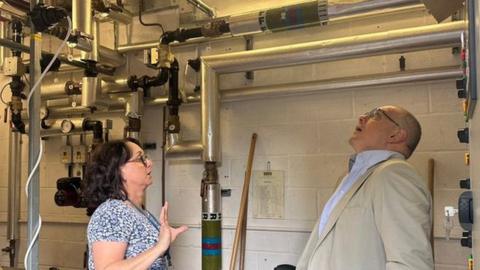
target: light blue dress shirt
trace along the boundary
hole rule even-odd
[[[354,184],[369,168],[378,163],[388,159],[392,156],[399,153],[385,150],[368,150],[357,154],[353,165],[349,173],[344,177],[334,193],[325,205],[320,218],[319,227],[319,236],[321,235],[326,225],[330,215],[332,211],[338,203]]]

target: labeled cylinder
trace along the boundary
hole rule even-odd
[[[221,188],[218,182],[218,174],[215,162],[206,162],[205,167],[204,176],[202,180],[201,197],[202,195],[202,269],[207,270],[220,270],[222,266],[221,253],[222,255],[221,244],[221,221],[222,217],[221,208]]]

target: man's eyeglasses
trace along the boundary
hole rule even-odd
[[[128,162],[139,162],[143,163],[143,164],[146,168],[148,165],[147,160],[148,162],[149,158],[147,155],[143,154],[141,155],[137,158],[127,161]]]
[[[364,114],[367,118],[372,118],[378,120],[379,118],[380,120],[382,115],[384,116],[390,121],[398,127],[402,128],[401,127],[398,123],[387,114],[383,109],[379,108],[376,108]]]

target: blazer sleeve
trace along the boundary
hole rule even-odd
[[[388,162],[383,166],[379,167],[375,173],[375,179],[373,187],[373,200],[372,200],[375,222],[384,246],[387,270],[434,270],[432,252],[430,241],[430,233],[432,224],[431,211],[431,196],[429,192],[426,188],[423,180],[413,168],[413,167],[404,161],[396,161],[392,162]]]

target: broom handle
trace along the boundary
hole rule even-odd
[[[252,168],[254,154],[257,135],[258,134],[254,133],[252,135],[247,165],[242,193],[239,212],[239,216],[237,220],[237,224],[236,229],[235,236],[233,244],[230,265],[230,270],[234,270],[236,263],[237,252],[240,239],[240,235],[242,231],[242,226],[246,217],[246,209],[248,197],[249,187]]]

